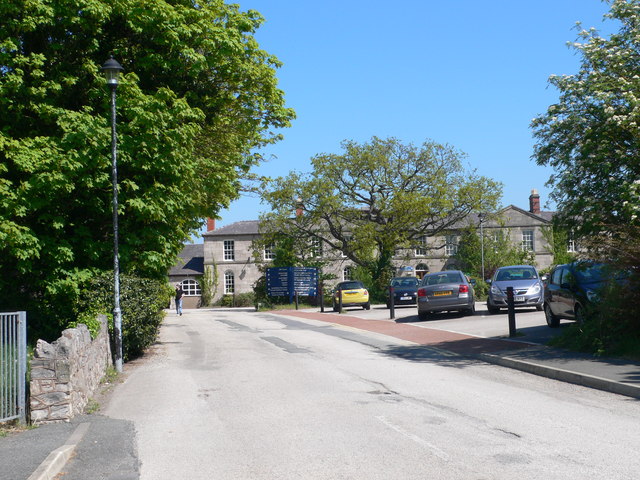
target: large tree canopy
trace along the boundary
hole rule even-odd
[[[357,265],[367,271],[372,278],[383,284],[391,273],[391,261],[396,249],[415,247],[420,237],[441,234],[462,220],[472,211],[490,211],[495,209],[501,194],[501,185],[464,168],[462,162],[464,155],[451,147],[428,141],[418,147],[411,144],[406,145],[394,138],[382,139],[374,137],[369,143],[343,142],[343,154],[319,154],[312,159],[313,172],[306,174],[293,172],[286,177],[274,179],[264,188],[263,199],[270,205],[272,212],[264,216],[261,226],[263,231],[286,232],[292,235],[318,239],[331,249],[340,251]]]
[[[0,307],[19,307],[26,297],[39,298],[71,287],[97,269],[110,269],[112,264],[109,93],[99,68],[112,54],[126,70],[118,91],[117,109],[121,268],[146,276],[163,277],[183,244],[200,226],[203,218],[214,215],[238,195],[240,177],[260,159],[254,150],[279,138],[270,130],[287,126],[294,113],[286,107],[275,76],[278,60],[260,49],[253,35],[264,19],[255,11],[244,12],[219,0],[154,0],[4,0],[0,5],[0,272]]]
[[[611,12],[606,16],[620,23],[620,30],[606,39],[593,29],[579,31],[580,40],[571,45],[582,57],[580,71],[573,75],[551,76],[549,82],[560,91],[560,100],[532,122],[536,141],[534,157],[538,164],[552,166],[555,171],[548,183],[553,187],[552,197],[557,203],[561,222],[572,227],[577,235],[586,235],[604,230],[611,231],[621,225],[640,225],[640,0],[616,0],[611,3]]]

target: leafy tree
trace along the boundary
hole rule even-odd
[[[538,164],[552,166],[555,171],[548,183],[554,188],[552,196],[559,206],[555,222],[561,228],[573,231],[576,239],[589,257],[603,260],[628,273],[628,278],[602,294],[600,307],[593,310],[585,325],[576,327],[581,333],[580,344],[600,353],[612,353],[634,349],[637,357],[640,343],[639,325],[640,311],[638,295],[640,257],[638,249],[640,240],[640,0],[609,0],[611,7],[606,17],[617,22],[619,30],[607,38],[600,36],[595,29],[580,30],[578,41],[571,45],[581,56],[581,66],[577,74],[550,77],[550,83],[560,91],[560,100],[532,122],[536,143],[534,157]]]
[[[148,2],[140,0],[59,0],[6,0],[0,3],[0,260],[0,309],[41,307],[50,316],[69,315],[65,305],[78,296],[80,284],[87,281],[96,271],[112,269],[109,92],[98,68],[111,54],[123,64],[126,73],[118,89],[120,244],[121,269],[146,277],[163,278],[186,240],[199,229],[203,217],[211,217],[237,197],[241,178],[260,158],[255,149],[279,139],[270,129],[287,126],[294,113],[284,106],[283,93],[278,89],[274,70],[281,65],[276,58],[260,49],[253,35],[264,19],[255,11],[241,12],[237,5],[226,5],[222,0]]]
[[[482,278],[482,252],[484,248],[484,280],[492,277],[496,270],[500,267],[508,265],[520,265],[525,264],[534,265],[534,253],[523,249],[511,240],[509,230],[502,228],[494,232],[484,231],[484,245],[481,239],[480,233],[476,227],[470,226],[464,229],[460,238],[457,252],[454,257],[462,269],[467,273]]]
[[[428,141],[417,147],[411,144],[405,145],[393,138],[383,139],[373,137],[370,142],[361,144],[351,141],[342,142],[343,154],[319,154],[312,158],[312,172],[307,174],[293,172],[286,176],[269,181],[263,188],[263,199],[273,210],[262,217],[261,227],[266,232],[282,232],[295,238],[318,239],[327,249],[325,256],[340,252],[375,279],[374,288],[381,292],[393,273],[392,258],[397,248],[410,248],[417,244],[420,237],[440,235],[475,210],[489,210],[495,208],[501,193],[501,185],[464,168],[462,162],[464,155],[450,146]]]
[[[577,238],[604,231],[614,231],[618,225],[640,225],[640,106],[640,83],[638,75],[640,68],[640,0],[613,0],[608,17],[619,22],[620,30],[608,38],[601,37],[595,29],[579,31],[579,40],[571,45],[582,57],[581,67],[575,75],[550,76],[549,82],[560,91],[560,100],[532,122],[536,143],[534,157],[538,164],[552,166],[555,171],[548,182],[553,188],[552,197],[558,205],[557,223],[573,230]]]

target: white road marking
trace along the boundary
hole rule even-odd
[[[434,445],[420,437],[412,433],[406,431],[401,427],[392,423],[383,416],[374,417],[388,427],[394,430],[404,436],[417,443],[426,447],[431,450],[433,454],[434,454],[443,460],[448,461],[449,459],[449,455]]]

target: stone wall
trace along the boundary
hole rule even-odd
[[[38,423],[68,421],[76,415],[81,414],[112,362],[106,316],[100,315],[101,330],[98,336],[92,342],[88,328],[81,323],[77,328],[64,330],[61,337],[51,344],[39,339],[31,363],[30,401],[31,413],[31,422]]]

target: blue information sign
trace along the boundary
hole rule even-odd
[[[267,293],[271,296],[289,296],[291,302],[296,294],[306,296],[317,296],[318,273],[318,269],[313,267],[273,267],[267,269]]]

